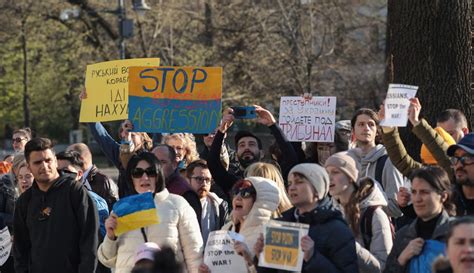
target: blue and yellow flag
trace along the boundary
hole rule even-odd
[[[117,216],[117,227],[114,233],[118,236],[126,232],[147,226],[159,223],[159,219],[153,198],[153,194],[150,192],[139,194],[122,198],[113,205],[113,211]]]

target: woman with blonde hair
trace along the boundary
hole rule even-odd
[[[252,163],[245,171],[244,174],[245,177],[254,176],[266,178],[271,180],[275,182],[280,193],[280,199],[278,207],[272,214],[272,218],[277,218],[281,217],[283,212],[293,207],[292,206],[287,194],[283,178],[278,168],[274,165],[269,163],[262,162]]]
[[[177,134],[172,134],[164,136],[164,143],[174,148],[176,153],[176,158],[179,163],[178,167],[180,170],[186,168],[189,163],[199,159],[199,154],[197,150],[196,144],[194,140],[194,136],[190,134],[182,133],[175,133]]]

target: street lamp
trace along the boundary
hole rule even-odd
[[[119,20],[119,26],[120,38],[119,43],[120,55],[120,59],[125,59],[125,55],[126,49],[125,39],[133,37],[133,19],[126,19],[126,10],[124,4],[124,0],[118,0],[118,8],[117,13]],[[140,17],[145,12],[151,9],[146,3],[145,0],[132,0],[133,9],[137,12]]]
[[[118,8],[115,10],[108,10],[102,11],[114,14],[118,16],[119,41],[118,45],[120,54],[120,59],[125,59],[125,55],[126,49],[125,39],[131,38],[133,35],[133,20],[126,17],[126,9],[124,4],[124,0],[118,0]],[[132,0],[132,7],[135,12],[137,12],[138,16],[142,16],[145,12],[151,10],[151,9],[147,4],[145,0]],[[66,9],[61,11],[60,18],[63,22],[71,19],[79,18],[81,10],[78,8],[73,9]]]

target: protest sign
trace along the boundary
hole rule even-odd
[[[418,86],[405,85],[399,84],[390,84],[385,101],[385,118],[380,123],[380,125],[385,126],[389,126],[406,127],[408,120],[408,108],[410,104],[409,99],[415,97],[418,87]]]
[[[259,266],[279,269],[291,271],[301,271],[303,262],[303,253],[300,246],[301,238],[308,234],[309,225],[305,224],[279,221],[275,221],[271,220],[264,227],[264,248],[259,258]]]
[[[236,253],[234,249],[234,242],[235,240],[243,242],[244,239],[242,235],[231,231],[221,230],[210,232],[204,253],[204,262],[209,268],[211,272],[218,272],[247,273],[246,264],[244,258]]]
[[[6,262],[10,255],[12,244],[12,239],[7,227],[6,226],[1,230],[0,231],[0,266],[4,264]]]
[[[279,124],[286,137],[291,141],[322,142],[334,142],[335,124],[336,102],[336,97],[312,97],[312,99],[306,99],[302,97],[281,97],[280,104],[280,109]]]
[[[147,226],[159,223],[157,212],[152,193],[147,191],[146,193],[138,194],[120,198],[113,206],[113,211],[117,216],[117,227],[114,233],[118,236],[126,232]]]
[[[199,133],[210,133],[216,128],[221,118],[222,74],[222,69],[217,67],[131,67],[129,75],[129,118],[134,126],[134,131],[172,133],[180,132]]]
[[[123,120],[128,118],[128,70],[130,66],[159,66],[160,58],[144,58],[142,59],[132,59],[111,61],[98,63],[87,66],[85,85],[87,94],[87,98],[82,100],[80,114],[80,122],[87,122]]]

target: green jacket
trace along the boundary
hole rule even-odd
[[[401,139],[397,127],[392,128],[383,128],[382,138],[390,159],[396,168],[405,176],[409,177],[413,171],[423,166],[423,164],[413,159],[407,152]],[[437,161],[439,166],[443,168],[448,174],[452,181],[454,181],[454,175],[449,158],[446,153],[449,146],[439,134],[423,119],[421,119],[419,124],[413,127],[413,132],[427,147]]]

